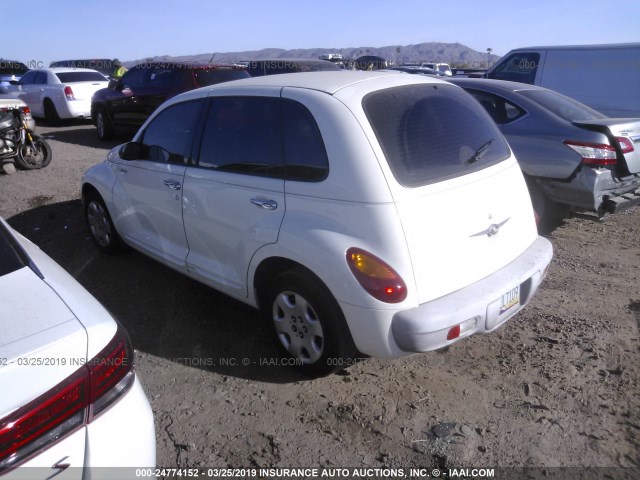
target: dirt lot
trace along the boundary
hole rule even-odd
[[[605,478],[638,478],[640,461],[640,212],[637,208],[600,222],[585,218],[571,218],[550,236],[556,252],[550,274],[532,304],[495,334],[461,341],[444,353],[422,354],[394,361],[367,359],[328,378],[308,381],[283,363],[256,311],[176,273],[135,252],[109,257],[99,254],[86,233],[79,200],[79,182],[84,169],[102,160],[110,146],[98,141],[93,127],[84,122],[52,128],[39,127],[39,132],[49,136],[54,155],[51,165],[42,170],[0,176],[0,215],[62,265],[90,291],[127,327],[137,352],[137,369],[155,413],[158,466],[255,467],[411,467],[443,468],[556,467],[636,467],[604,470]]]

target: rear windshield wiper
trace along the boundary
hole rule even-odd
[[[488,141],[479,147],[472,156],[467,159],[467,163],[469,164],[473,164],[474,163],[484,156],[489,149],[491,145],[495,140],[495,138],[493,138]]]

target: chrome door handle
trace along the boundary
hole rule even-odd
[[[268,210],[273,210],[277,209],[277,203],[273,200],[262,200],[254,198],[253,198],[249,201],[253,204]]]
[[[181,185],[179,182],[168,180],[166,180],[162,183],[168,187],[173,190],[179,190],[181,189]]]

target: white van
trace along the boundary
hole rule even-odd
[[[495,64],[487,74],[487,78],[514,81],[536,85],[554,90],[573,98],[611,117],[640,117],[640,43],[623,44],[537,47],[521,48],[510,51]]]

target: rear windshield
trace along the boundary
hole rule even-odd
[[[1,277],[24,267],[25,265],[19,254],[19,250],[15,241],[4,225],[0,222],[0,277]]]
[[[496,125],[480,105],[461,89],[450,85],[421,84],[390,88],[369,94],[363,100],[363,107],[397,181],[405,187],[418,187],[477,171],[500,162],[509,157],[509,149]]]
[[[101,74],[97,72],[67,72],[65,73],[56,73],[56,75],[61,82],[62,83],[89,82],[102,82],[107,81],[105,77]]]
[[[27,72],[28,68],[23,63],[15,61],[0,59],[0,74],[5,75],[15,75],[20,76]]]
[[[569,121],[586,121],[607,118],[607,116],[573,99],[549,90],[524,90],[517,93],[541,105],[563,119]]]
[[[197,87],[201,87],[215,84],[249,77],[249,74],[243,69],[197,69],[193,71],[194,79]]]

